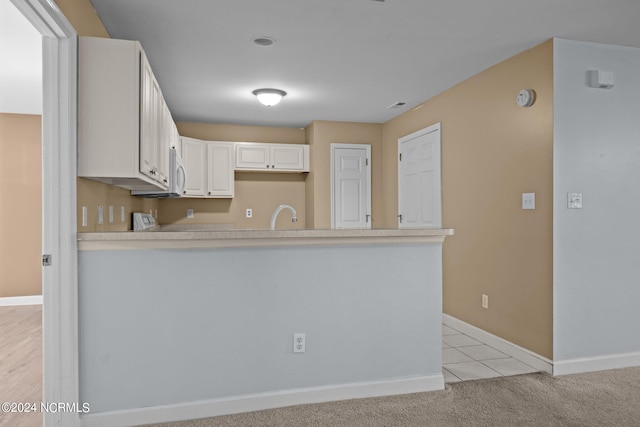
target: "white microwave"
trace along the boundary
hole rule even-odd
[[[180,197],[184,194],[186,178],[186,173],[181,159],[175,148],[170,148],[169,169],[169,181],[167,190],[147,190],[143,191],[137,190],[132,191],[130,194],[147,198],[175,198]]]

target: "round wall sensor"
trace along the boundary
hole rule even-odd
[[[523,89],[518,93],[517,98],[517,104],[521,107],[529,107],[533,105],[536,99],[536,94],[534,90],[530,89]]]

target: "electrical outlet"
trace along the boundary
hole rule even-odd
[[[488,295],[484,294],[482,294],[482,308],[487,309],[489,304]]]
[[[252,210],[251,208],[247,208],[246,211],[246,218],[252,218]]]
[[[303,333],[294,333],[293,338],[293,353],[305,353],[306,349],[306,335]]]
[[[568,193],[567,197],[568,207],[570,209],[582,209],[582,193]]]
[[[189,219],[193,219],[194,217],[194,210],[192,208],[188,208],[187,211],[187,218]]]
[[[104,206],[100,205],[98,207],[98,224],[101,225],[104,223],[104,216],[103,207]]]

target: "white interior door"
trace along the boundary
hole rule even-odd
[[[371,206],[370,167],[369,163],[371,146],[367,144],[331,144],[332,156],[332,228],[371,228]]]
[[[398,227],[403,228],[442,228],[441,199],[441,145],[440,122],[434,125],[398,139],[399,160],[398,167],[399,174],[398,203]]]

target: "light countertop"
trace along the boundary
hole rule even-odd
[[[275,230],[240,230],[193,225],[181,231],[163,231],[161,226],[159,231],[78,233],[78,249],[82,251],[101,250],[160,249],[235,247],[286,246],[393,244],[424,243],[442,243],[446,237],[454,234],[454,229],[297,229]],[[164,230],[176,230],[180,227],[169,227]]]

